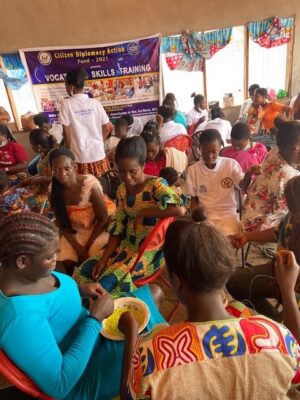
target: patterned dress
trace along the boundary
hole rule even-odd
[[[295,176],[300,175],[299,171],[294,168],[285,161],[277,149],[273,149],[267,156],[262,165],[262,174],[258,176],[249,188],[246,200],[244,204],[242,220],[243,229],[247,231],[264,230],[278,225],[281,220],[288,212],[284,191],[285,186],[288,181]]]
[[[143,241],[156,224],[158,220],[157,218],[144,218],[134,231],[134,224],[137,213],[144,208],[155,207],[165,211],[169,205],[173,205],[180,206],[184,205],[182,198],[175,193],[163,178],[151,178],[146,184],[141,192],[134,195],[127,194],[124,183],[120,184],[117,194],[117,209],[115,219],[109,227],[108,231],[111,235],[121,237],[121,242],[117,249],[108,262],[106,267],[99,280],[100,284],[115,297],[119,297],[121,293],[130,292],[136,289],[134,281],[151,275],[164,264],[163,250],[151,250],[144,252],[140,260],[135,267],[134,271],[131,270],[138,253],[139,247]],[[91,272],[92,268],[101,257],[101,255],[89,259],[74,271],[74,279],[79,283],[91,282]]]
[[[296,340],[287,328],[263,316],[255,316],[247,318],[240,318],[200,323],[183,322],[169,327],[162,325],[157,326],[153,331],[140,337],[137,342],[128,383],[128,399],[142,400],[197,399],[205,400],[218,399],[227,400],[240,399],[263,399],[268,400],[279,399],[288,399],[287,394],[292,381],[299,382],[299,362],[300,350]]]

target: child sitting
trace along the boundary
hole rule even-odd
[[[233,127],[231,131],[231,145],[221,150],[220,155],[224,157],[235,159],[241,166],[244,172],[254,165],[260,165],[268,153],[267,149],[264,144],[260,143],[253,144],[250,140],[251,133],[248,124],[241,122],[237,122]]]
[[[238,233],[240,230],[240,225],[237,210],[235,187],[244,190],[249,186],[251,180],[251,176],[255,171],[249,171],[244,175],[241,167],[237,161],[223,157],[219,157],[222,140],[220,133],[214,129],[209,129],[202,132],[199,140],[200,144],[200,150],[202,159],[189,167],[187,171],[187,191],[192,197],[191,206],[192,210],[197,207],[202,203],[208,210],[209,217],[210,221],[227,235]]]
[[[9,189],[9,179],[5,171],[0,170],[0,221],[5,217],[12,214],[18,213],[22,211],[30,211],[25,202],[25,198],[26,190],[21,188],[15,188]]]

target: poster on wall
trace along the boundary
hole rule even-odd
[[[106,110],[110,118],[113,119],[129,113],[134,116],[143,117],[149,117],[155,115],[159,104],[159,62],[160,50],[159,35],[130,41],[111,44],[76,47],[20,49],[20,56],[32,85],[35,98],[39,111],[47,113],[51,122],[56,122],[61,101],[68,96],[65,87],[64,80],[68,71],[80,67],[85,69],[88,76],[84,90],[89,96],[99,100]]]

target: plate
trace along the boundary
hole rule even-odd
[[[148,307],[142,300],[132,297],[122,297],[114,301],[114,310],[113,314],[102,322],[103,326],[101,333],[106,338],[119,341],[124,340],[124,336],[117,328],[120,317],[124,312],[129,311],[133,313],[138,321],[139,325],[138,333],[142,332],[148,324],[150,316],[150,312]]]

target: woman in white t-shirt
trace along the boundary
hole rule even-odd
[[[101,176],[105,172],[110,169],[109,163],[105,155],[104,146],[104,141],[110,129],[109,119],[104,109],[98,100],[89,98],[89,96],[83,93],[84,89],[84,82],[87,77],[86,70],[79,68],[68,72],[65,82],[67,93],[71,96],[63,101],[60,109],[59,120],[63,127],[63,133],[66,146],[74,153],[75,157],[76,167],[79,174],[91,174],[97,177]]]
[[[225,119],[225,116],[221,109],[218,105],[215,105],[215,106],[211,108],[211,120],[206,122],[202,124],[202,128],[203,130],[208,129],[214,129],[218,130],[221,135],[223,143],[225,147],[228,141],[229,142],[231,138],[231,131],[232,127],[230,122],[229,121]]]
[[[202,130],[202,129],[201,125],[207,121],[208,119],[207,102],[204,96],[200,94],[191,93],[193,94],[190,96],[194,98],[194,107],[187,115],[187,123],[188,127],[187,130],[190,135],[197,130]]]

